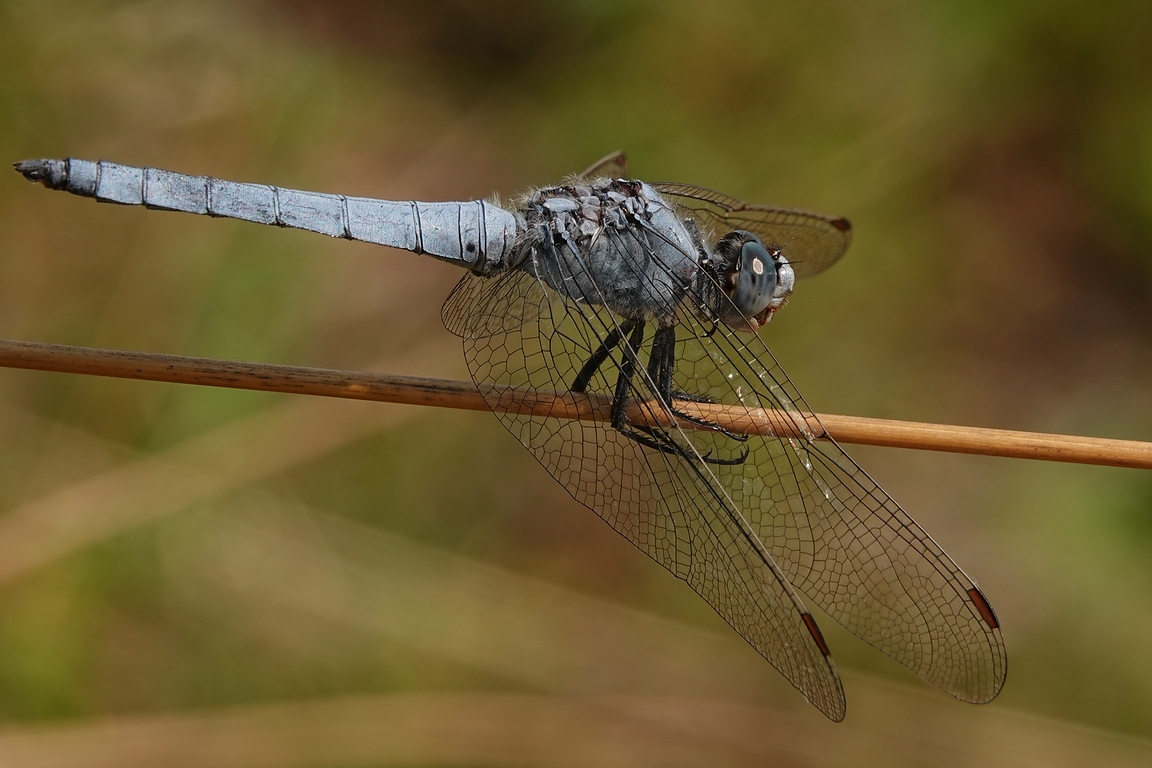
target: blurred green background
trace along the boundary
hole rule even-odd
[[[0,370],[0,761],[7,765],[371,766],[376,765],[1145,765],[1152,757],[1152,477],[1150,472],[863,448],[851,452],[981,584],[1003,622],[1011,668],[1002,696],[983,708],[956,703],[825,621],[848,693],[848,721],[827,723],[693,595],[567,496],[491,416]],[[695,182],[747,199],[844,214],[857,228],[852,250],[834,270],[800,287],[763,335],[813,407],[826,412],[1152,440],[1152,4],[1125,2],[577,2],[104,2],[0,0],[0,158],[81,156],[299,188],[398,199],[470,199],[551,182],[620,147],[639,178]],[[459,343],[439,325],[439,306],[458,276],[452,267],[413,255],[249,224],[104,206],[44,191],[11,174],[0,176],[0,337],[466,379]]]

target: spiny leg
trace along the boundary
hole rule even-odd
[[[572,392],[585,392],[593,376],[602,366],[611,352],[635,326],[638,321],[627,320],[613,329],[604,339],[591,357],[587,360],[570,387]]]
[[[626,407],[637,362],[636,352],[643,339],[644,321],[634,321],[624,352],[624,356],[619,367],[611,411],[611,423],[614,428],[626,434],[630,431],[626,416]]]
[[[672,389],[675,364],[675,325],[658,329],[654,335],[648,366],[649,375],[655,386],[658,394],[671,410],[673,400],[681,400],[693,402],[710,403],[714,402],[711,398]]]
[[[618,376],[613,397],[611,416],[611,425],[620,433],[641,444],[661,452],[679,455],[685,458],[692,458],[686,450],[669,439],[666,435],[652,428],[644,427],[635,428],[627,421],[627,405],[632,388],[632,382],[638,363],[637,351],[643,343],[644,321],[629,321],[632,323],[628,340],[624,348],[624,355],[618,370]]]
[[[674,399],[706,403],[713,402],[710,398],[672,390],[673,378],[675,367],[675,326],[668,326],[655,331],[648,366],[648,373],[656,389],[657,395],[673,415],[697,426],[719,432],[738,442],[748,441],[748,436],[732,433],[716,423],[687,414],[675,408]],[[747,455],[746,450],[740,458],[731,463],[741,463]]]
[[[674,325],[656,329],[653,339],[648,364],[648,373],[658,396],[668,408],[672,409],[672,375],[674,370],[675,330]]]
[[[624,357],[620,365],[612,406],[611,425],[620,433],[644,446],[691,461],[699,460],[705,463],[720,465],[742,464],[746,457],[746,452],[736,459],[714,459],[707,455],[700,455],[679,444],[660,428],[630,425],[627,419],[627,405],[638,363],[637,351],[643,342],[644,325],[643,321],[634,321],[624,352]],[[670,391],[672,368],[668,363],[659,363],[663,369],[657,372],[660,381],[664,382],[669,392],[656,394],[667,408],[671,400]],[[671,337],[671,346],[667,346],[667,336],[662,341],[661,358],[666,358],[674,364],[674,333]],[[688,417],[688,421],[698,421]],[[712,426],[702,422],[702,426]]]

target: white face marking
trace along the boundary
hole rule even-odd
[[[753,272],[757,275],[761,275],[764,271],[764,267],[762,261],[757,258],[752,260],[752,266]]]

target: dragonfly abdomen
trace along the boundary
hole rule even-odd
[[[33,182],[104,202],[238,219],[268,225],[302,229],[336,237],[395,247],[435,257],[488,275],[505,270],[517,249],[522,226],[514,214],[484,201],[427,203],[414,201],[399,202],[286,189],[268,185],[228,181],[205,176],[194,176],[148,167],[133,167],[105,161],[67,160],[35,160],[16,163],[17,169]]]

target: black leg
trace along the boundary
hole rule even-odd
[[[675,364],[675,326],[670,326],[663,328],[658,328],[654,335],[648,365],[648,374],[654,386],[657,397],[671,410],[672,404],[672,376]]]
[[[611,419],[612,426],[625,436],[647,447],[666,453],[679,456],[689,461],[701,460],[706,463],[718,465],[734,465],[743,463],[747,456],[746,450],[736,459],[715,459],[706,454],[701,456],[679,444],[664,431],[654,427],[634,426],[628,423],[626,416],[627,405],[638,363],[637,352],[643,342],[644,323],[637,320],[631,330],[620,368],[614,395]],[[653,347],[649,358],[648,373],[656,389],[655,395],[675,416],[705,427],[727,433],[716,425],[679,413],[671,408],[672,398],[671,394],[672,374],[674,370],[675,331],[670,327],[657,330],[653,340]]]
[[[638,321],[626,320],[614,329],[605,338],[597,349],[580,370],[570,389],[574,392],[585,392],[592,377],[600,368],[606,360],[613,349],[623,340],[624,336],[632,331]]]
[[[637,363],[637,352],[643,340],[644,321],[635,321],[630,333],[629,339],[624,351],[624,358],[620,367],[614,394],[611,417],[612,426],[622,432],[628,431],[628,425],[626,417],[626,407],[632,387],[631,385]]]
[[[731,433],[715,423],[689,415],[674,407],[674,399],[707,403],[713,402],[710,398],[681,392],[674,392],[672,388],[675,365],[675,326],[657,329],[654,337],[648,367],[649,375],[657,390],[657,395],[674,416],[700,427],[720,432],[726,436],[739,442],[748,441],[748,436]],[[742,459],[733,463],[741,463]]]

